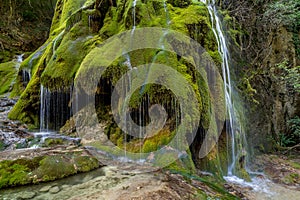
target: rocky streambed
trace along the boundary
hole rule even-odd
[[[145,162],[138,163],[113,159],[106,153],[98,150],[92,147],[87,147],[81,146],[79,138],[74,138],[51,132],[44,133],[29,131],[25,124],[7,119],[7,114],[16,101],[3,97],[0,100],[0,135],[1,139],[0,164],[0,199],[110,199],[200,199],[210,197],[222,197],[226,199],[231,199],[236,197],[229,193],[220,185],[211,184],[203,180],[191,179],[186,175],[182,175],[175,173],[171,173],[152,166]],[[105,167],[102,163],[106,163]]]
[[[261,173],[252,176],[252,182],[247,182],[236,177],[225,177],[227,183],[214,177],[208,173],[199,172],[197,176],[180,172],[173,172],[154,167],[150,163],[144,162],[137,163],[113,158],[107,153],[92,147],[82,146],[79,138],[66,136],[53,132],[44,133],[28,131],[27,125],[7,119],[7,114],[14,104],[14,100],[3,97],[0,101],[0,140],[1,144],[0,159],[0,199],[36,199],[40,200],[65,199],[101,199],[105,200],[122,199],[179,199],[267,199],[296,199],[300,196],[299,187],[299,161],[296,157],[293,160],[272,155],[266,155],[258,157],[252,167],[257,171],[265,172],[266,174]]]

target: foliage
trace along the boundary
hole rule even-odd
[[[300,58],[300,38],[298,33],[293,33],[293,41],[295,48],[296,54],[299,60]]]
[[[293,139],[288,135],[281,133],[278,135],[278,140],[277,144],[281,147],[285,147],[295,144],[295,140],[294,142]]]
[[[289,128],[291,132],[292,137],[297,141],[299,142],[300,140],[300,117],[298,116],[295,117],[289,120],[288,121]]]
[[[293,37],[293,41],[295,46],[297,56],[300,57],[300,41],[298,33],[299,33],[300,23],[300,0],[295,0],[291,1],[287,0],[280,0],[278,1],[274,1],[276,2],[270,4],[267,9],[263,16],[264,21],[269,22],[267,23],[272,22],[271,23],[275,28],[281,24],[283,24],[290,31],[294,33]]]
[[[297,30],[297,29],[300,25],[300,11],[299,13],[300,5],[300,0],[295,0],[291,1],[287,0],[281,0],[273,2],[269,5],[264,15],[264,18],[275,25],[283,24],[284,25],[292,30]]]
[[[28,167],[20,164],[8,161],[2,161],[0,164],[0,188],[5,187],[8,185],[22,185],[28,183]]]
[[[294,145],[300,142],[300,117],[298,116],[295,117],[287,121],[288,125],[289,132],[284,134],[282,133],[281,132],[278,136],[278,139],[277,144],[281,147],[286,147]]]
[[[299,93],[300,91],[300,66],[293,67],[289,68],[288,66],[288,62],[289,61],[285,60],[284,61],[278,64],[277,63],[277,67],[283,71],[282,81],[283,80],[284,80],[289,88],[291,88],[291,90]]]

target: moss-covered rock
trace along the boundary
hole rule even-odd
[[[116,1],[80,0],[58,0],[49,37],[43,46],[27,58],[21,65],[21,69],[27,69],[31,71],[32,79],[24,90],[20,82],[17,83],[13,93],[15,95],[21,94],[20,99],[8,116],[12,119],[17,119],[38,127],[39,103],[39,89],[41,84],[52,92],[69,90],[78,76],[92,67],[98,67],[99,54],[104,55],[111,55],[112,51],[123,52],[122,41],[114,45],[115,49],[109,48],[98,51],[105,40],[126,30],[130,30],[134,33],[133,28],[152,27],[163,27],[172,29],[192,38],[207,50],[207,57],[211,57],[218,66],[221,62],[216,40],[211,27],[209,14],[205,5],[200,2],[193,2],[189,0],[171,0],[166,2],[154,1],[137,1],[136,7],[133,7],[133,0],[129,1],[120,0]],[[158,133],[154,132],[149,135],[144,140],[126,135],[114,123],[111,113],[109,113],[111,93],[117,82],[130,67],[125,63],[128,61],[125,55],[116,58],[108,67],[100,80],[94,80],[104,84],[100,84],[91,91],[83,91],[91,97],[96,95],[96,99],[105,99],[102,103],[98,100],[95,105],[98,116],[98,120],[110,124],[107,128],[106,134],[111,141],[120,148],[125,148],[132,152],[150,152],[158,149],[167,144],[173,139],[176,127],[182,116],[185,122],[182,127],[186,132],[187,138],[191,137],[192,127],[196,126],[193,121],[200,112],[200,125],[204,130],[211,129],[215,136],[218,130],[217,121],[222,119],[223,115],[221,106],[211,106],[218,101],[220,105],[225,102],[219,95],[209,94],[210,89],[206,82],[208,74],[205,73],[205,65],[199,73],[193,65],[196,61],[189,57],[179,56],[171,52],[164,51],[163,46],[167,46],[174,51],[183,48],[183,41],[166,35],[156,42],[161,42],[160,49],[138,49],[128,53],[132,67],[137,67],[144,64],[155,63],[167,65],[178,72],[183,78],[181,82],[185,82],[190,88],[181,88],[179,84],[176,88],[184,98],[188,99],[190,94],[194,92],[199,105],[188,115],[180,116],[178,103],[175,96],[170,89],[156,85],[149,85],[137,89],[133,94],[129,102],[132,113],[138,113],[142,103],[157,104],[161,102],[166,107],[169,116],[166,122],[166,127]],[[156,79],[168,84],[178,83],[178,79],[171,76],[161,76]],[[218,157],[218,149],[214,149],[213,153],[210,158],[215,165],[219,164]],[[145,109],[142,125],[147,125],[150,121],[148,114],[148,108],[143,104]],[[161,73],[161,69],[152,67],[148,74],[150,78]],[[223,85],[219,84],[213,90],[221,93]],[[87,80],[93,80],[93,74],[88,74]],[[218,116],[211,116],[212,111],[216,111]],[[188,145],[183,141],[184,148],[188,150]],[[138,77],[141,81],[144,77]],[[198,138],[201,144],[202,139]]]
[[[55,148],[57,149],[46,149],[41,151],[37,153],[32,150],[23,150],[21,153],[23,154],[23,158],[20,158],[19,155],[12,152],[5,152],[11,155],[1,156],[0,167],[0,188],[22,185],[33,183],[45,182],[63,178],[78,173],[82,172],[86,172],[100,167],[99,161],[84,150],[82,149],[64,150]]]

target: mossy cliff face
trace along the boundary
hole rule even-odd
[[[299,48],[299,14],[297,6],[295,12],[285,12],[293,8],[287,8],[287,1],[258,1],[254,2],[245,0],[240,0],[242,7],[240,7],[233,1],[219,1],[219,5],[228,10],[231,14],[231,18],[227,17],[229,29],[236,33],[231,44],[231,50],[234,67],[237,76],[238,88],[242,93],[248,108],[249,109],[245,111],[249,121],[248,135],[249,143],[252,144],[256,152],[268,152],[276,150],[276,146],[281,143],[279,135],[284,135],[288,137],[290,131],[288,121],[296,116],[300,115],[300,95],[287,80],[285,72],[281,67],[285,65],[284,69],[293,69],[300,65]],[[291,5],[299,5],[297,1],[290,1]],[[299,72],[296,73],[294,77],[299,77]],[[298,84],[296,80],[292,84]],[[298,18],[293,19],[293,15]],[[243,7],[248,9],[239,9]]]
[[[172,29],[190,37],[199,43],[208,53],[216,64],[220,65],[220,57],[218,53],[217,44],[211,27],[209,14],[205,5],[199,2],[183,1],[167,1],[166,6],[160,1],[137,1],[135,8],[133,6],[133,1],[118,0],[114,1],[83,0],[79,1],[71,0],[58,0],[48,40],[22,63],[20,70],[30,71],[32,77],[26,88],[23,87],[22,80],[19,76],[11,95],[21,95],[19,100],[8,116],[13,119],[18,119],[38,127],[39,99],[39,89],[41,84],[52,92],[59,91],[67,92],[72,86],[75,78],[80,72],[85,70],[86,64],[89,57],[97,58],[97,54],[93,55],[93,50],[107,39],[121,32],[132,29],[134,23],[137,28],[148,27],[162,27]],[[170,110],[166,110],[170,116],[167,120],[166,126],[162,131],[147,138],[141,143],[130,136],[124,143],[124,135],[113,121],[110,114],[103,115],[103,109],[109,114],[111,90],[120,78],[128,69],[124,55],[114,61],[105,72],[99,85],[90,95],[105,101],[96,101],[96,109],[99,113],[98,119],[110,124],[107,128],[107,135],[115,144],[122,148],[127,143],[128,150],[134,152],[142,150],[146,152],[152,151],[169,142],[174,136],[177,121],[178,111],[174,107],[179,107],[174,99],[176,99],[172,92],[166,88],[155,85],[147,86],[138,92],[133,93],[130,103],[132,114],[139,111],[140,101],[147,99],[151,105],[160,102]],[[224,103],[224,99],[220,96],[210,93],[206,81],[206,72],[203,78],[188,60],[173,53],[161,50],[143,49],[128,53],[132,67],[136,67],[140,65],[154,62],[167,65],[178,71],[194,92],[199,103],[197,110],[200,114],[200,126],[204,131],[211,128],[217,138],[217,121],[212,122],[210,111],[215,110],[217,114],[216,118],[221,120],[224,116],[220,111],[222,106],[212,107],[213,102]],[[214,148],[206,162],[214,162],[214,166],[220,164],[218,153],[221,149]],[[171,46],[173,49],[182,48],[181,42],[175,40]],[[195,139],[200,147],[204,138],[200,136],[199,130]],[[199,149],[194,145],[190,151],[198,157]],[[143,124],[149,123],[148,113],[144,113]],[[216,86],[215,90],[222,93],[223,84]],[[221,173],[219,167],[215,167],[214,171]],[[135,23],[133,19],[133,9],[135,10]],[[172,77],[165,82],[173,82]],[[184,116],[191,119],[195,116]],[[187,142],[183,141],[183,145],[187,145]],[[152,73],[159,73],[159,70]],[[188,164],[191,169],[192,165]],[[209,127],[212,123],[213,127]]]
[[[50,0],[32,1],[24,0],[16,1],[4,0],[1,1],[0,10],[1,14],[0,19],[0,63],[11,61],[16,54],[20,54],[26,52],[31,52],[37,48],[47,39],[51,22],[54,12],[56,0]]]

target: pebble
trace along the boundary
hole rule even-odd
[[[52,194],[55,194],[59,192],[60,190],[61,189],[57,186],[56,186],[52,188],[48,191]]]
[[[48,192],[51,188],[53,186],[46,186],[42,187],[39,191],[40,192]]]
[[[21,199],[19,200],[23,199],[21,200],[30,199],[31,199],[36,196],[36,193],[34,192],[22,192],[19,194],[18,195],[17,199]]]

